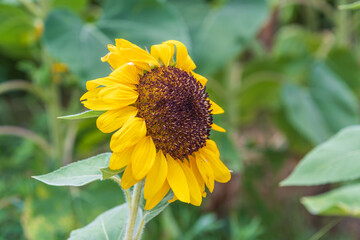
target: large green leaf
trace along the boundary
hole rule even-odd
[[[294,84],[285,84],[282,93],[282,99],[288,119],[295,129],[315,145],[324,141],[342,128],[359,123],[358,110],[359,106],[353,93],[342,80],[338,77],[323,63],[318,62],[313,64],[310,70],[309,85],[307,88],[302,88]]]
[[[212,9],[205,18],[193,37],[193,53],[200,72],[212,73],[222,67],[230,60],[238,55],[244,48],[248,42],[254,38],[262,25],[267,15],[267,6],[266,1],[260,0],[239,0],[235,1],[231,1],[222,7]]]
[[[172,39],[183,41],[186,45],[190,45],[189,39],[185,23],[179,14],[165,2],[148,2],[139,0],[133,1],[125,1],[107,0],[103,9],[102,15],[98,21],[93,23],[86,23],[73,13],[63,10],[55,10],[51,12],[46,20],[44,36],[44,42],[47,49],[54,57],[68,65],[72,72],[78,76],[83,80],[88,80],[108,75],[110,71],[108,64],[102,63],[99,59],[108,52],[107,47],[108,44],[113,44],[115,38],[124,38],[138,44],[142,47],[160,43],[165,40]]]
[[[125,1],[111,0],[106,0],[103,13],[96,25],[102,31],[112,38],[123,38],[132,41],[142,47],[146,46],[149,47],[153,44],[158,44],[169,39],[173,39],[181,41],[189,47],[190,44],[187,27],[180,15],[177,11],[164,1],[142,0]]]
[[[347,127],[329,140],[318,146],[308,154],[305,157],[298,165],[288,178],[281,182],[282,186],[316,185],[356,179],[360,177],[360,125]]]
[[[105,153],[95,156],[91,157],[87,159],[78,161],[70,164],[52,172],[44,175],[36,176],[32,177],[36,179],[45,183],[49,185],[60,186],[82,186],[91,182],[98,180],[102,180],[102,174],[100,169],[108,166],[111,154],[112,153]]]
[[[82,228],[72,231],[68,240],[110,240],[123,239],[125,235],[126,225],[128,221],[128,215],[129,213],[127,204],[123,204],[105,212],[100,215],[93,221],[86,226]],[[143,210],[139,209],[136,222],[135,231],[136,233],[142,216],[142,211]]]
[[[347,126],[359,123],[359,106],[356,97],[346,84],[344,84],[343,80],[338,77],[323,63],[316,63],[312,69],[309,81],[311,95],[314,100],[332,132],[334,133]]]
[[[349,87],[359,95],[360,89],[360,69],[358,66],[358,62],[356,52],[352,51],[352,49],[346,48],[332,48],[327,56],[326,63],[340,78],[344,80]]]
[[[320,195],[307,197],[302,197],[301,201],[305,206],[310,213],[317,215],[343,216],[351,216],[355,217],[360,218],[360,184],[355,184],[353,185],[345,186]]]
[[[275,41],[274,45],[272,49],[272,54],[275,58],[288,59],[290,58],[296,60],[290,64],[292,65],[300,59],[305,58],[315,53],[322,44],[322,36],[319,34],[297,25],[286,25],[281,28],[275,36]]]
[[[314,102],[309,92],[305,89],[289,83],[284,85],[282,94],[282,98],[286,111],[287,117],[294,127],[296,129],[313,144],[317,144],[325,140],[331,136],[331,132],[324,118],[319,111],[318,107]]]
[[[92,24],[86,24],[77,16],[73,13],[65,10],[55,10],[50,13],[45,23],[45,30],[43,39],[46,48],[52,55],[60,61],[66,63],[70,69],[82,79],[87,80],[107,75],[110,71],[108,65],[101,62],[99,59],[107,53],[106,45],[113,41],[109,38]]]

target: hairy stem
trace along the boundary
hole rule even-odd
[[[133,240],[133,235],[136,221],[138,209],[139,207],[141,193],[143,184],[143,180],[142,180],[135,185],[134,190],[132,197],[132,201],[131,206],[129,212],[129,217],[126,231],[125,240]]]
[[[145,219],[146,213],[142,218],[138,231],[136,235],[135,240],[140,240],[141,238],[141,234],[142,236],[143,229],[145,225]]]

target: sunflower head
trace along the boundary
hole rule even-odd
[[[207,78],[193,72],[196,66],[188,54],[186,47],[180,42],[172,40],[151,47],[150,53],[123,39],[116,39],[116,46],[108,45],[109,53],[101,59],[108,62],[114,71],[108,76],[87,82],[87,92],[82,96],[81,100],[85,107],[94,110],[106,110],[97,120],[97,125],[100,130],[106,133],[115,132],[111,137],[110,147],[113,152],[110,161],[109,169],[118,169],[126,167],[121,182],[122,187],[126,189],[145,178],[144,196],[146,200],[145,209],[152,209],[167,193],[171,188],[174,193],[174,199],[193,204],[198,206],[206,195],[205,185],[211,193],[214,187],[214,181],[223,182],[229,181],[231,176],[229,171],[220,159],[220,155],[215,142],[210,139],[210,130],[226,131],[213,123],[212,115],[223,113],[222,109],[207,97],[206,86]]]

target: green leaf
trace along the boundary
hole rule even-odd
[[[87,159],[78,161],[70,164],[52,172],[44,175],[36,176],[32,177],[36,179],[45,183],[49,185],[58,186],[82,186],[96,180],[103,180],[102,175],[100,169],[108,166],[111,154],[112,153],[104,153],[96,156],[91,157]]]
[[[96,24],[98,28],[112,39],[121,37],[133,42],[141,47],[147,46],[149,47],[153,44],[158,44],[164,41],[172,39],[179,40],[189,47],[190,43],[187,26],[179,13],[165,1],[143,0],[124,1],[112,0],[107,0],[105,3],[103,14]]]
[[[23,210],[21,218],[22,220],[22,227],[24,230],[26,239],[65,239],[76,221],[73,210],[74,206],[73,204],[74,198],[67,189],[63,188],[60,189],[56,188],[49,188],[48,186],[41,184],[31,185],[34,187],[34,191],[27,193],[23,203]]]
[[[308,88],[302,88],[293,84],[285,84],[282,93],[282,100],[286,111],[287,117],[290,122],[298,132],[308,139],[314,145],[319,144],[344,127],[359,123],[358,111],[359,107],[355,96],[346,84],[337,76],[322,62],[315,62],[310,68],[309,84]]]
[[[162,212],[169,204],[169,202],[167,201],[172,199],[174,195],[172,191],[170,191],[155,207],[147,211],[145,211],[144,218],[146,224],[148,222]]]
[[[110,240],[123,239],[125,235],[126,227],[128,220],[128,216],[129,212],[127,204],[123,204],[105,212],[101,214],[93,221],[86,226],[82,228],[72,231],[68,240]],[[136,221],[135,231],[136,233],[142,216],[142,211],[143,210],[139,209]]]
[[[318,146],[304,157],[289,177],[288,177],[279,184],[282,186],[288,186],[317,185],[352,180],[360,177],[360,125],[359,125],[346,128],[324,143]]]
[[[309,81],[310,93],[320,112],[324,118],[332,132],[334,133],[347,126],[357,124],[359,123],[359,105],[356,97],[346,84],[323,63],[319,62],[314,64],[311,72]]]
[[[237,1],[231,1],[222,7],[212,9],[204,19],[199,28],[194,33],[193,40],[194,58],[199,72],[210,74],[222,67],[232,59],[236,57],[239,53],[245,49],[246,44],[253,40],[266,18],[267,16],[267,5],[266,1],[260,0],[239,0]]]
[[[284,59],[294,59],[291,65],[294,65],[295,62],[302,58],[303,59],[312,55],[315,54],[318,49],[322,44],[322,36],[319,34],[309,30],[300,26],[292,25],[285,25],[280,29],[276,35],[274,46],[272,50],[272,54],[275,58]]]
[[[103,63],[99,60],[108,52],[107,47],[108,44],[113,44],[115,38],[124,38],[134,42],[142,47],[160,43],[165,40],[176,39],[184,42],[185,44],[190,45],[187,28],[180,15],[171,7],[166,2],[152,1],[142,1],[138,0],[130,1],[125,1],[107,0],[103,9],[103,13],[99,20],[93,23],[85,23],[77,16],[69,11],[61,10],[55,10],[50,13],[45,23],[44,42],[47,49],[54,57],[68,65],[72,72],[79,76],[83,80],[88,80],[108,75],[110,71],[108,64]]]
[[[100,170],[102,174],[102,180],[108,179],[113,176],[122,172],[125,170],[125,167],[122,168],[117,170],[112,170],[108,167],[104,168],[101,168]]]
[[[283,86],[282,97],[283,103],[285,107],[287,118],[298,131],[314,144],[317,144],[322,142],[331,136],[331,132],[328,127],[316,104],[314,102],[309,92],[304,88],[299,87],[293,84],[288,83]]]
[[[338,7],[340,10],[353,10],[360,9],[360,1],[358,1],[353,3],[341,5]]]
[[[76,74],[83,80],[87,80],[108,75],[110,71],[108,65],[101,62],[100,58],[104,56],[107,52],[107,44],[112,43],[112,39],[109,38],[92,24],[85,24],[78,16],[71,12],[64,10],[55,10],[50,13],[45,22],[45,29],[43,38],[46,49],[56,58],[60,61],[66,63],[72,72]]]
[[[329,67],[343,80],[347,84],[358,96],[360,92],[360,69],[358,66],[358,62],[356,53],[349,48],[341,48],[332,48],[327,57],[326,62]]]
[[[326,193],[315,196],[305,197],[302,198],[301,201],[310,213],[315,215],[338,216],[350,216],[360,218],[360,184],[354,184],[352,185],[344,186]]]
[[[71,115],[57,117],[60,119],[65,119],[72,120],[81,119],[92,118],[100,116],[105,111],[98,111],[88,110],[83,112]]]

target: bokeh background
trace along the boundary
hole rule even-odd
[[[30,176],[45,174],[71,162],[109,151],[110,134],[104,134],[96,129],[95,119],[68,121],[56,117],[84,111],[78,99],[85,91],[85,81],[109,74],[111,68],[99,59],[107,53],[106,44],[113,44],[115,38],[125,38],[144,48],[169,39],[180,40],[187,46],[199,73],[209,78],[207,87],[210,97],[225,109],[225,114],[216,117],[216,122],[227,129],[227,134],[211,132],[219,146],[222,159],[233,172],[230,183],[216,185],[214,193],[208,196],[200,208],[182,203],[174,203],[147,225],[143,239],[174,239],[293,240],[308,239],[333,221],[333,217],[313,216],[300,204],[300,197],[325,192],[333,187],[329,185],[314,187],[279,187],[279,182],[289,175],[301,158],[315,146],[326,140],[342,128],[359,122],[360,74],[360,11],[339,11],[337,5],[354,2],[349,0],[240,0],[236,1],[216,0],[102,0],[0,0],[0,239],[66,239],[72,230],[86,225],[102,212],[123,202],[124,196],[116,184],[110,181],[96,182],[84,187],[51,187],[35,180]],[[323,239],[337,240],[360,239],[360,222],[352,218],[345,218],[327,233]]]

